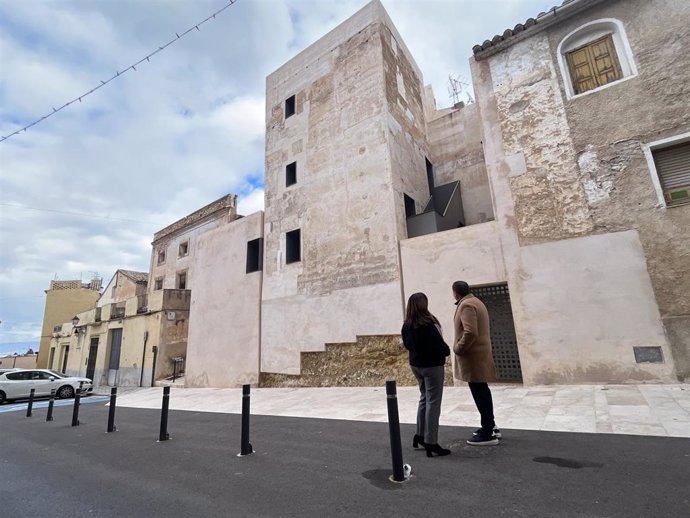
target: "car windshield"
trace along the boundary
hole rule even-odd
[[[63,378],[67,376],[63,373],[58,372],[53,370],[49,370],[50,373],[55,376],[59,378]]]

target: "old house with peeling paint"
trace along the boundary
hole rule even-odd
[[[481,123],[485,158],[496,211],[497,226],[511,292],[521,361],[531,383],[571,381],[641,381],[687,379],[690,375],[690,107],[687,88],[690,77],[690,55],[686,49],[689,36],[690,3],[680,0],[572,0],[473,48],[472,73]]]
[[[166,289],[147,294],[148,273],[125,270],[117,270],[96,303],[91,309],[74,314],[74,318],[55,328],[50,344],[50,362],[47,367],[72,375],[85,376],[93,380],[96,386],[152,386],[154,381],[171,375],[175,366],[172,358],[184,358],[186,354],[190,300],[191,296],[188,290]]]

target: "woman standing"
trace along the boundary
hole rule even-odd
[[[418,381],[420,392],[420,397],[417,416],[417,432],[413,439],[413,447],[424,446],[428,458],[435,454],[441,456],[450,454],[450,450],[441,448],[438,443],[438,430],[445,371],[445,358],[450,355],[450,349],[441,336],[439,320],[429,312],[427,296],[423,293],[415,293],[409,297],[406,312],[406,318],[401,331],[404,346],[409,352],[409,360],[412,372]]]

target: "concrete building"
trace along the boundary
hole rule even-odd
[[[159,290],[149,294],[147,290],[148,273],[123,270],[118,270],[106,287],[103,294],[92,309],[76,314],[74,319],[62,324],[53,335],[51,342],[52,358],[56,359],[53,365],[47,366],[71,375],[85,376],[93,380],[96,386],[151,386],[153,382],[172,375],[175,368],[183,370],[183,362],[175,362],[174,358],[183,359],[186,353],[190,295],[189,290]]]
[[[198,237],[196,255],[189,269],[194,271],[194,285],[191,291],[191,300],[185,383],[186,387],[218,387],[235,386],[246,383],[257,384],[259,380],[260,340],[260,307],[262,283],[263,241],[263,211],[248,216],[235,219],[206,232]]]
[[[451,282],[463,277],[492,311],[494,351],[501,379],[529,383],[671,381],[688,378],[688,316],[690,207],[687,202],[690,107],[684,94],[690,62],[677,45],[687,33],[688,3],[679,1],[573,0],[475,48],[472,66],[477,104],[437,111],[429,88],[424,88],[422,75],[380,3],[373,2],[270,75],[267,80],[265,267],[261,309],[261,381],[268,385],[334,383],[329,373],[351,362],[354,370],[364,349],[325,347],[330,343],[355,342],[361,335],[393,336],[399,334],[405,299],[416,290],[426,292],[445,329],[452,330]],[[594,79],[586,75],[585,66],[598,67]],[[355,372],[343,384],[368,377]],[[309,375],[299,376],[308,357]],[[321,365],[312,355],[323,350]]]
[[[152,251],[149,274],[149,292],[165,289],[190,289],[194,282],[194,273],[190,267],[194,262],[198,247],[196,241],[203,233],[235,220],[237,216],[236,209],[236,196],[231,194],[223,197],[177,221],[155,233],[152,245]]]
[[[49,289],[45,291],[46,299],[37,363],[39,368],[47,368],[49,364],[55,361],[50,355],[50,343],[54,330],[64,322],[69,321],[75,314],[93,307],[96,301],[100,297],[101,279],[95,279],[88,283],[84,283],[80,280],[55,280],[51,281]]]
[[[0,356],[0,369],[7,368],[12,368],[33,369],[37,368],[37,364],[38,354],[30,350],[28,353],[22,354],[17,354]]]
[[[571,0],[475,47],[471,61],[476,103],[437,110],[432,91],[380,2],[375,0],[267,77],[265,211],[243,217],[236,215],[236,196],[224,197],[155,234],[145,311],[159,313],[158,320],[131,331],[139,360],[120,362],[120,380],[148,372],[144,330],[164,344],[163,318],[177,301],[182,321],[174,326],[180,348],[168,348],[186,359],[186,386],[227,387],[251,382],[266,386],[381,385],[388,376],[413,385],[399,335],[406,300],[413,292],[424,291],[451,341],[453,313],[452,282],[463,278],[490,309],[494,355],[500,380],[529,384],[670,382],[690,378],[690,196],[690,107],[684,94],[690,69],[690,58],[678,42],[687,40],[690,5],[680,0]],[[135,285],[123,286],[125,316],[135,323],[144,288]],[[123,300],[108,286],[101,303],[122,312]]]

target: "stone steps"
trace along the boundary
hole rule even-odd
[[[260,373],[260,387],[346,387],[383,386],[387,379],[395,378],[399,386],[416,386],[416,381],[410,370],[407,350],[403,347],[400,335],[360,335],[355,342],[325,344],[325,351],[301,352],[301,374],[295,375]],[[454,384],[449,360],[446,369],[446,384]]]

